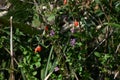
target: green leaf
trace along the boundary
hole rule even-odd
[[[50,16],[46,19],[49,21],[55,20],[55,15],[54,14]]]
[[[50,52],[48,59],[46,68],[44,77],[46,77],[48,72],[48,65],[50,64],[51,56],[53,52],[54,46],[52,46]]]
[[[1,48],[4,46],[0,45],[0,49]]]
[[[117,3],[116,1],[115,10],[118,12],[120,12],[120,1],[118,1]]]
[[[41,71],[41,80],[44,80],[45,69],[44,67]]]
[[[39,27],[40,25],[39,13],[38,15],[35,11],[33,18],[32,25],[35,27]]]
[[[23,35],[24,36],[23,32],[20,31],[19,28],[16,28],[16,30],[15,34],[18,35]]]
[[[80,73],[82,71],[82,67],[80,67],[79,69]]]
[[[105,61],[106,60],[111,57],[110,56],[109,54],[105,54],[104,57]]]
[[[102,12],[102,10],[98,10],[95,12],[98,17],[102,16],[103,14],[104,16],[104,12]]]
[[[82,46],[82,43],[81,42],[77,42],[76,45],[81,46]]]
[[[95,0],[96,3],[99,4],[101,3],[100,0]]]
[[[30,65],[30,69],[33,69],[33,65]]]
[[[25,55],[29,52],[26,51],[24,51],[23,54]]]
[[[40,62],[36,62],[35,65],[36,67],[40,67],[41,66]]]
[[[21,64],[19,64],[18,67],[23,67],[23,65]]]
[[[116,27],[120,28],[120,24],[114,23],[104,23],[104,25],[113,26],[111,27]]]
[[[31,74],[36,75],[37,73],[37,71],[35,71]]]
[[[99,52],[94,52],[94,54],[96,57],[100,57],[101,56]]]

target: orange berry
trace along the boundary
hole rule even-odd
[[[75,20],[74,22],[74,26],[77,27],[79,24],[79,22]]]
[[[63,4],[66,5],[67,4],[67,0],[64,0]]]
[[[42,47],[38,45],[35,49],[35,54],[37,52],[41,52],[42,48]]]

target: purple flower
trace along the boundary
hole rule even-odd
[[[75,45],[76,41],[76,39],[71,39],[70,41],[70,45],[73,46]]]
[[[60,68],[56,67],[54,69],[55,72],[59,71],[59,69]]]
[[[55,34],[54,30],[51,30],[50,32],[50,36],[53,36]]]

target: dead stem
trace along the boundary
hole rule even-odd
[[[12,15],[10,18],[10,52],[11,60],[10,69],[13,69],[10,71],[10,75],[9,80],[15,80],[14,71],[14,63],[13,50],[13,39],[12,41],[13,37],[12,30],[13,32],[12,27]]]

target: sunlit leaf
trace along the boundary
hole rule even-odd
[[[114,23],[104,23],[104,25],[106,25],[114,27],[120,28],[120,24]]]
[[[49,21],[55,20],[55,15],[54,14],[50,16],[46,19]]]
[[[94,54],[95,56],[100,57],[102,55],[98,52],[94,52]]]

